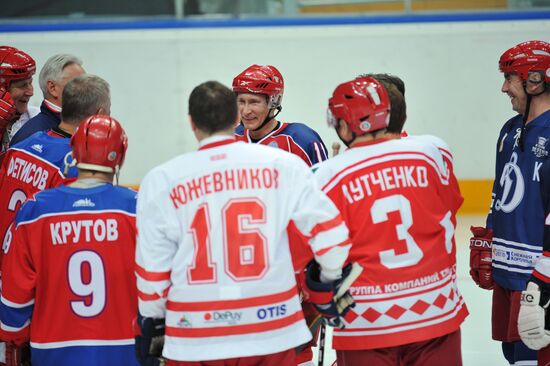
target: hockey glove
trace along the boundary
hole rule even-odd
[[[12,99],[10,94],[4,87],[0,86],[0,133],[9,125],[15,115],[16,111],[15,103]]]
[[[164,364],[164,361],[161,357],[164,344],[165,324],[165,319],[152,318],[148,317],[143,317],[138,313],[137,321],[141,334],[135,337],[135,342],[136,356],[141,366],[159,366]]]
[[[472,278],[478,286],[484,289],[493,289],[494,285],[492,274],[492,240],[493,234],[492,230],[481,227],[473,227],[472,225],[471,230],[473,236],[470,240],[470,274]]]
[[[518,321],[518,329],[521,339],[526,346],[534,350],[538,350],[547,346],[550,342],[550,331],[546,325],[546,312],[550,303],[550,292],[545,291],[541,291],[540,286],[533,282],[528,282],[527,289],[521,293],[520,307]]]
[[[331,283],[323,283],[320,279],[320,268],[316,261],[311,261],[308,265],[306,271],[306,287],[305,289],[307,300],[313,303],[316,308],[322,315],[325,323],[330,326],[342,329],[345,327],[344,321],[350,309],[355,306],[354,300],[348,290],[351,285],[360,274],[362,270],[361,266],[357,264],[349,264],[343,269],[341,278]]]

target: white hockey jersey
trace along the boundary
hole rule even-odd
[[[199,151],[182,155],[152,170],[143,180],[138,197],[137,224],[139,233],[136,256],[140,313],[144,316],[166,319],[166,338],[163,354],[167,359],[187,361],[222,359],[277,353],[307,342],[311,337],[302,315],[289,248],[286,229],[292,219],[302,233],[310,238],[309,243],[325,275],[334,279],[338,277],[350,247],[347,229],[334,205],[317,187],[312,173],[300,158],[281,150],[259,145],[236,142],[234,138],[217,136],[204,140]]]

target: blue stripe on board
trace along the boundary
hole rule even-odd
[[[546,10],[537,11],[515,12],[510,11],[496,12],[441,13],[424,14],[390,15],[360,16],[277,18],[243,19],[230,19],[214,20],[210,19],[156,20],[110,21],[61,22],[57,23],[47,22],[9,22],[0,23],[0,32],[30,32],[63,31],[110,30],[155,29],[223,28],[256,27],[310,26],[335,25],[389,24],[449,22],[499,21],[526,20],[541,20],[550,19],[550,11]]]

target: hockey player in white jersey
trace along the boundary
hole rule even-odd
[[[294,348],[308,341],[311,337],[301,310],[289,248],[286,228],[292,220],[303,235],[307,236],[321,272],[313,292],[319,302],[327,305],[325,314],[332,325],[344,324],[340,320],[350,309],[349,303],[336,311],[334,298],[348,273],[341,270],[351,247],[347,228],[334,204],[317,188],[312,172],[300,158],[279,149],[236,141],[232,129],[239,117],[234,93],[220,83],[211,81],[197,86],[189,97],[190,125],[200,145],[198,151],[179,156],[155,168],[144,177],[139,193],[137,211],[138,240],[136,256],[139,302],[138,322],[143,335],[137,339],[137,354],[143,365],[150,361],[149,346],[151,340],[165,324],[165,342],[163,353],[167,365],[220,365],[236,365],[295,366]]]

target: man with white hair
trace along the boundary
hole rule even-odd
[[[65,85],[71,80],[85,73],[85,71],[82,67],[82,61],[74,55],[66,54],[56,54],[48,59],[41,70],[39,76],[39,86],[45,96],[40,108],[40,113],[31,119],[22,126],[14,126],[15,128],[20,127],[10,140],[10,147],[39,131],[47,131],[57,126],[61,119],[61,113],[62,95]]]

